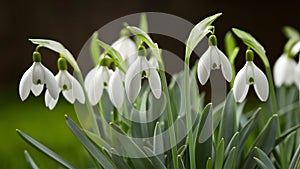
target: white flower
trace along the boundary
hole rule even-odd
[[[141,81],[143,73],[144,72],[146,77],[148,77],[149,84],[152,92],[153,94],[156,98],[160,98],[161,94],[161,83],[159,75],[156,69],[157,67],[153,65],[147,60],[145,56],[138,56],[136,60],[132,63],[127,71],[125,78],[125,88],[128,98],[131,103],[133,103],[137,97],[141,89]]]
[[[90,102],[92,105],[96,105],[99,101],[101,97],[103,92],[103,88],[108,85],[109,80],[112,73],[112,71],[105,66],[98,66],[94,68],[87,74],[87,75],[85,79],[85,86]]]
[[[50,93],[51,97],[57,99],[59,94],[59,88],[54,76],[51,72],[50,70],[43,66],[41,62],[34,62],[30,68],[25,72],[21,79],[19,87],[19,94],[21,98],[22,102],[23,101],[29,96],[30,90],[36,96],[40,95],[43,89],[44,85],[46,83],[46,87],[49,91],[49,95]]]
[[[300,62],[296,65],[295,69],[295,73],[294,76],[295,74],[294,81],[294,82],[299,89],[300,91]]]
[[[284,54],[279,57],[279,59],[275,62],[274,67],[274,82],[277,88],[278,87],[279,87],[283,85],[283,84],[288,85],[290,85],[294,83],[295,81],[295,69],[297,64],[294,60],[290,58],[285,54]]]
[[[60,70],[56,76],[55,77],[55,78],[58,83],[59,87],[60,87],[59,92],[62,91],[62,93],[66,100],[73,104],[75,101],[76,100],[83,104],[85,102],[85,98],[83,90],[81,86],[77,80],[71,75],[69,73],[67,70]],[[55,106],[57,104],[58,98],[58,96],[56,99],[52,98],[50,94],[49,93],[49,89],[48,89],[45,94],[45,103],[48,108],[52,110]]]
[[[223,76],[228,82],[231,81],[232,77],[232,72],[230,63],[228,59],[225,54],[221,51],[220,51],[216,45],[216,40],[214,35],[210,35],[212,36],[208,39],[211,41],[212,39],[214,43],[210,42],[211,43],[206,51],[202,56],[199,61],[198,66],[197,72],[198,74],[198,78],[201,84],[204,85],[207,81],[210,75],[211,70],[219,69],[221,68]]]
[[[122,105],[124,100],[124,91],[123,84],[124,76],[123,72],[116,68],[116,69],[113,73],[109,80],[108,85],[108,93],[111,101],[116,108],[121,108]]]
[[[129,37],[125,36],[120,38],[112,44],[112,47],[116,50],[121,54],[123,60],[128,63],[129,66],[131,64],[136,60],[137,56],[137,46],[135,44]]]
[[[258,97],[261,101],[266,101],[268,97],[269,93],[269,88],[268,81],[264,73],[255,65],[253,61],[247,61],[243,68],[238,72],[236,77],[234,81],[233,90],[234,97],[237,102],[242,102],[245,98],[248,92],[249,86],[249,85],[253,84],[254,86],[255,91]]]

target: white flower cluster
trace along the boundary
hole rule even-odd
[[[102,96],[104,89],[107,89],[111,101],[116,108],[121,108],[123,104],[125,90],[128,97],[128,100],[132,103],[135,101],[141,89],[141,82],[142,78],[147,78],[153,94],[156,98],[160,98],[161,94],[161,81],[157,70],[158,66],[157,60],[153,57],[147,60],[146,55],[146,50],[142,45],[139,49],[129,37],[120,37],[112,46],[115,50],[119,52],[124,62],[129,65],[126,73],[120,70],[116,65],[114,69],[110,69],[111,58],[104,54],[100,56],[100,63],[90,70],[86,77],[83,86],[67,71],[67,60],[62,57],[58,59],[58,66],[59,72],[55,77],[47,68],[42,65],[40,53],[34,51],[33,58],[33,64],[24,74],[20,81],[19,92],[20,96],[23,101],[28,97],[31,90],[35,96],[40,95],[43,89],[43,85],[46,84],[47,89],[45,95],[45,104],[49,109],[53,109],[57,103],[59,97],[59,93],[62,92],[66,100],[73,104],[77,99],[81,104],[85,103],[84,89],[85,89],[91,105],[95,105],[98,104]],[[125,82],[125,89],[123,84]]]

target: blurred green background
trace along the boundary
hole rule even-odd
[[[284,25],[290,25],[300,29],[298,1],[248,1],[244,2],[236,0],[193,0],[189,1],[175,0],[130,0],[126,1],[116,0],[103,1],[97,0],[84,1],[80,0],[65,0],[39,1],[35,0],[27,1],[15,1],[1,0],[0,5],[0,52],[1,56],[0,69],[1,80],[0,89],[0,136],[0,168],[27,168],[23,153],[26,148],[33,156],[41,168],[58,168],[56,163],[47,159],[40,153],[36,151],[21,139],[14,130],[18,128],[48,146],[62,156],[68,161],[80,168],[86,168],[90,165],[84,162],[88,155],[65,125],[64,114],[68,114],[73,119],[77,119],[72,106],[61,97],[59,103],[53,111],[49,111],[44,105],[43,95],[37,98],[31,95],[25,102],[21,102],[18,93],[18,83],[23,73],[31,64],[31,57],[34,47],[27,38],[48,38],[60,41],[76,56],[87,39],[97,30],[108,22],[128,14],[147,11],[153,11],[169,13],[186,19],[193,23],[197,23],[200,19],[217,12],[223,12],[223,16],[215,24],[220,48],[224,48],[222,43],[225,33],[233,27],[241,28],[250,32],[263,44],[272,63],[281,54],[283,46],[286,40],[281,30]],[[42,50],[44,64],[56,73],[56,59],[55,54],[46,50]],[[173,48],[175,53],[184,51],[181,47],[178,48],[171,43],[159,45],[168,48]],[[237,70],[245,63],[243,56],[239,56],[237,60]]]

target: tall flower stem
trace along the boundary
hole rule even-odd
[[[190,164],[190,168],[192,169],[196,169],[196,165],[194,149],[193,144],[194,141],[193,138],[192,123],[190,105],[190,96],[189,77],[189,67],[190,55],[186,54],[185,58],[184,77],[184,82],[185,106],[186,121],[187,125],[188,133],[187,139],[189,150]]]
[[[166,106],[167,110],[169,131],[171,147],[172,158],[174,169],[178,169],[178,164],[177,151],[176,140],[175,131],[173,123],[173,116],[172,111],[170,98],[169,91],[165,74],[164,69],[164,65],[162,60],[160,58],[158,61],[160,69],[159,72],[161,78],[163,91],[166,98]]]

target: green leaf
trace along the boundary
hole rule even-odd
[[[40,46],[41,47],[45,47],[58,53],[63,55],[70,64],[74,69],[76,72],[80,72],[80,69],[75,59],[71,53],[60,43],[53,40],[41,39],[28,39],[34,44],[36,44]]]
[[[156,156],[160,159],[163,164],[164,162],[164,154],[162,153],[158,154],[163,150],[164,150],[164,142],[162,134],[161,134],[162,132],[159,122],[157,122],[154,130],[153,143],[153,153],[157,155]]]
[[[39,168],[34,161],[31,156],[28,152],[29,151],[25,150],[24,153],[26,160],[32,169],[39,169]]]
[[[161,160],[162,159],[159,159],[157,155],[153,153],[153,151],[147,147],[143,147],[147,155],[149,156],[151,157],[149,157],[156,169],[167,169],[164,164]]]
[[[215,166],[214,169],[221,169],[223,168],[224,152],[224,138],[222,138],[219,143],[216,150]]]
[[[77,125],[76,123],[66,116],[66,122],[68,126],[77,139],[78,139],[85,148],[91,155],[91,156],[97,160],[97,161],[103,168],[108,169],[116,169],[116,167],[110,158],[107,158],[106,155],[97,148],[89,139],[84,133]]]
[[[293,132],[297,130],[299,127],[300,129],[300,124],[299,124],[295,126],[291,128],[290,128],[286,131],[282,133],[281,134],[277,139],[276,137],[275,145],[277,145],[281,143],[281,142],[285,140],[285,138]]]
[[[98,37],[98,32],[94,32],[94,33],[91,39],[90,44],[90,50],[91,56],[95,65],[99,63],[100,51],[97,41]]]
[[[140,17],[140,21],[139,28],[145,32],[147,33],[148,31],[148,24],[147,17],[145,13],[142,13]]]
[[[265,164],[265,166],[269,169],[275,169],[275,167],[272,163],[272,162],[265,152],[260,149],[257,147],[253,148],[255,149],[256,154],[259,158],[261,162]]]
[[[71,169],[75,169],[76,168],[67,162],[54,152],[45,146],[34,139],[23,132],[17,129],[17,133],[28,143],[34,147],[38,150],[46,155],[59,163],[67,168]]]
[[[297,29],[294,28],[290,26],[284,26],[283,28],[283,32],[288,39],[291,39],[300,40],[300,35]]]
[[[181,156],[179,154],[177,158],[178,158],[178,168],[181,169],[185,169],[185,165],[183,160]]]
[[[236,43],[235,39],[233,35],[229,30],[225,35],[225,41],[224,39],[225,45],[225,51],[228,56],[232,56],[231,55],[233,51],[236,47],[237,46]]]
[[[207,160],[206,165],[206,169],[212,169],[212,160],[210,156]]]
[[[111,148],[111,146],[101,137],[100,137],[97,135],[87,130],[84,130],[84,131],[91,140],[100,147],[103,148],[107,149],[105,150],[110,150]]]
[[[105,52],[106,52],[115,60],[119,63],[123,64],[123,61],[121,56],[119,52],[109,45],[102,41],[98,39],[96,40],[97,42],[97,44],[103,48]]]
[[[248,154],[248,156],[243,166],[243,168],[251,169],[254,168],[255,164],[253,163],[254,151],[253,153],[254,147],[258,147],[263,150],[266,154],[268,154],[272,151],[275,144],[275,140],[277,127],[277,120],[278,116],[279,115],[275,114],[271,117],[270,117],[268,121],[264,127],[256,138],[256,139],[252,145],[250,151],[246,154]]]
[[[264,63],[264,64],[266,67],[270,67],[270,65],[267,57],[265,53],[267,53],[266,52],[262,45],[250,34],[242,30],[236,28],[232,28],[232,30],[243,42],[245,44],[256,52],[260,57]]]
[[[237,144],[239,137],[239,132],[236,132],[232,137],[225,150],[225,156],[226,158],[229,152],[230,151],[231,151],[233,147],[237,146]]]
[[[236,147],[233,147],[230,151],[224,165],[223,169],[230,169],[235,168],[234,165],[235,167],[236,161]]]
[[[129,165],[128,167],[128,164],[124,161],[124,157],[117,155],[117,151],[116,153],[114,149],[112,149],[112,154],[111,152],[112,159],[114,163],[117,167],[119,169],[131,169]]]
[[[252,158],[256,161],[257,165],[258,163],[258,167],[259,165],[261,169],[269,169],[261,160],[255,157]]]
[[[225,101],[225,105],[222,112],[222,117],[220,122],[218,140],[221,140],[221,138],[224,138],[224,142],[225,148],[236,131],[237,130],[236,121],[236,107],[237,107],[233,94],[232,89],[227,96],[226,100]]]
[[[217,14],[210,16],[206,18],[201,21],[196,25],[195,26],[191,31],[187,40],[185,53],[185,57],[187,57],[189,58],[192,52],[200,41],[210,32],[213,27],[211,25],[216,19],[222,15],[222,13],[217,13]]]
[[[212,118],[212,104],[210,103],[206,105],[202,112],[201,118],[196,130],[197,132],[197,134],[194,140],[195,140],[194,144],[195,150],[195,154],[202,154],[200,155],[196,155],[196,166],[199,168],[206,165],[207,161],[208,158],[212,156],[212,128],[211,124]],[[207,134],[210,134],[210,136],[207,136]]]
[[[297,166],[299,162],[300,156],[300,144],[299,144],[291,161],[288,169],[297,169]]]

